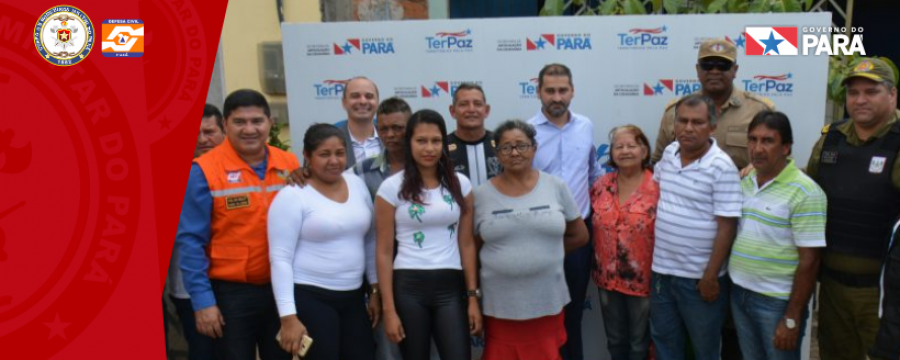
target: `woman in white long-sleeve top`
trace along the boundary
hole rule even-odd
[[[268,228],[273,290],[281,319],[281,347],[290,353],[297,353],[300,349],[302,336],[308,334],[315,342],[303,360],[374,360],[374,342],[371,328],[378,320],[377,305],[371,306],[368,315],[364,300],[363,273],[377,290],[374,253],[373,206],[368,190],[362,179],[350,173],[344,173],[348,148],[338,128],[325,124],[315,124],[308,129],[304,137],[304,157],[311,176],[306,187],[285,187],[274,199],[269,211]],[[369,297],[377,301],[377,293]]]

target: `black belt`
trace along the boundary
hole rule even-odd
[[[822,266],[822,274],[831,279],[846,286],[858,288],[877,287],[880,285],[880,275],[876,274],[868,275],[852,274],[828,268],[829,267]]]

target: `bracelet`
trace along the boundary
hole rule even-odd
[[[468,290],[466,294],[468,298],[475,298],[480,299],[481,297],[481,293],[480,289],[476,289],[474,290]]]

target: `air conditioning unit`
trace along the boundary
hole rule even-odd
[[[271,114],[272,119],[276,122],[280,124],[289,124],[289,116],[287,104],[286,102],[278,100],[270,100],[269,103]]]
[[[270,95],[286,95],[286,86],[282,46],[282,42],[261,42],[259,45],[259,55],[260,77],[263,92]]]

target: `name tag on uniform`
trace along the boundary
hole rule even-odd
[[[821,162],[827,164],[836,164],[838,155],[836,151],[823,151],[821,157]]]
[[[869,172],[875,174],[881,174],[884,170],[886,162],[886,157],[874,156],[870,163]]]
[[[237,209],[247,207],[250,205],[249,199],[249,195],[240,195],[242,196],[226,197],[226,209],[229,210]]]

